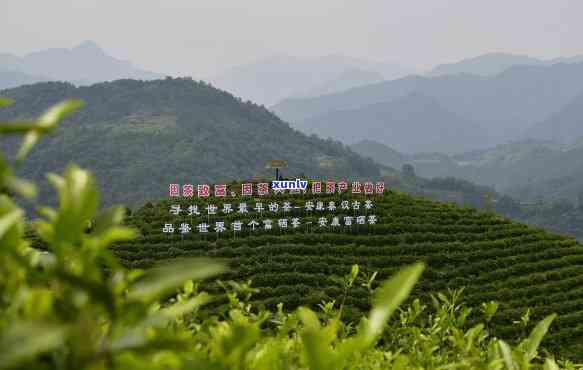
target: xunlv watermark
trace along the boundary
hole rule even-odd
[[[301,190],[305,190],[307,189],[308,181],[304,180],[296,179],[295,181],[293,180],[280,180],[272,181],[272,189],[282,189]]]

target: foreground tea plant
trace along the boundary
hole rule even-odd
[[[315,369],[393,369],[426,368],[500,369],[559,368],[551,357],[542,358],[538,350],[539,344],[555,316],[551,315],[539,323],[527,338],[514,347],[489,335],[482,324],[464,330],[469,311],[458,303],[456,297],[437,296],[433,314],[425,315],[426,308],[418,300],[390,320],[398,307],[406,300],[423,271],[424,264],[416,264],[405,268],[373,290],[370,276],[365,285],[373,292],[372,308],[354,329],[342,322],[342,304],[337,308],[334,302],[323,302],[324,316],[304,307],[286,314],[282,306],[275,312],[255,309],[247,303],[253,291],[249,284],[221,283],[227,291],[228,309],[225,315],[210,315],[202,308],[213,299],[199,290],[198,281],[220,274],[226,269],[222,264],[208,260],[181,260],[144,271],[124,269],[107,248],[113,243],[135,238],[135,231],[122,225],[124,211],[122,207],[99,211],[99,196],[94,180],[89,173],[75,166],[68,167],[62,176],[51,174],[47,176],[58,194],[58,208],[38,207],[37,212],[42,218],[31,225],[48,250],[33,249],[24,237],[27,226],[23,211],[15,203],[13,197],[34,198],[35,186],[16,177],[6,158],[0,157],[0,335],[0,369]],[[41,136],[55,129],[57,123],[80,106],[80,102],[68,101],[53,108],[34,122],[0,123],[0,133],[25,136],[13,164],[18,166]],[[355,267],[345,281],[345,292],[353,286],[359,270]],[[496,312],[491,302],[484,308],[490,318]],[[8,100],[0,99],[0,105],[10,104]],[[564,362],[564,367],[574,368],[570,363]]]
[[[208,300],[208,295],[200,294],[170,307],[160,309],[155,305],[163,296],[188,280],[204,278],[222,272],[222,266],[208,261],[187,261],[151,270],[147,274],[123,270],[107,249],[111,243],[133,238],[134,231],[121,225],[124,212],[122,208],[113,208],[96,214],[98,206],[98,194],[93,178],[86,172],[74,166],[67,168],[63,177],[51,173],[48,178],[59,194],[59,209],[41,208],[37,211],[44,217],[32,225],[48,248],[48,252],[32,250],[23,238],[25,223],[22,210],[15,205],[10,195],[16,192],[29,198],[34,195],[34,186],[15,177],[3,157],[0,164],[2,194],[0,202],[0,368],[9,368],[21,364],[25,367],[44,368],[76,369],[113,366],[119,354],[130,352],[150,353],[170,349],[188,348],[190,344],[188,332],[180,328],[168,328],[168,322],[196,308]],[[70,101],[54,107],[36,122],[23,122],[2,125],[0,129],[3,133],[25,133],[24,140],[16,158],[19,163],[41,135],[53,129],[59,120],[79,106],[80,102]],[[90,225],[91,233],[85,232]]]

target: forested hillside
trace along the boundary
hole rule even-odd
[[[285,175],[311,174],[315,176],[376,177],[380,175],[378,167],[372,160],[364,159],[337,142],[307,136],[295,130],[265,109],[249,102],[245,103],[226,92],[214,88],[207,84],[186,79],[169,79],[150,81],[123,80],[84,87],[76,87],[67,83],[43,83],[2,91],[1,95],[14,99],[16,103],[0,110],[0,120],[22,120],[36,117],[51,105],[66,98],[78,98],[85,101],[85,106],[63,124],[54,135],[34,148],[30,156],[30,165],[20,171],[23,176],[41,182],[46,172],[60,171],[69,163],[73,161],[93,171],[101,183],[105,204],[120,203],[136,205],[146,200],[163,196],[169,183],[203,183],[241,179],[273,174],[265,166],[266,162],[273,159],[286,160],[289,168]],[[3,141],[4,147],[14,153],[13,142]]]
[[[452,155],[440,153],[428,153],[406,154],[397,152],[392,148],[375,141],[369,141],[351,146],[353,150],[362,155],[371,158],[381,164],[398,168],[405,163],[413,165],[417,175],[424,178],[443,177],[453,177],[470,181],[480,185],[492,187],[501,193],[513,196],[518,200],[528,202],[538,201],[551,202],[566,200],[574,205],[580,204],[583,197],[583,138],[579,138],[573,145],[566,145],[550,141],[528,140],[508,143],[484,150],[473,151]],[[577,124],[574,119],[571,124]]]
[[[372,140],[379,141],[401,152],[409,153],[424,152],[462,152],[478,148],[486,148],[489,144],[488,130],[442,107],[437,100],[423,94],[413,93],[404,97],[391,101],[372,104],[357,109],[339,110],[333,111],[307,119],[295,125],[298,129],[309,134],[314,133],[322,137],[330,137],[348,144],[353,144],[362,140]]]

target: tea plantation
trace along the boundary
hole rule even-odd
[[[521,334],[517,322],[529,308],[532,313],[531,318],[537,320],[555,311],[560,316],[545,340],[545,346],[577,354],[576,344],[583,341],[583,246],[574,239],[550,233],[505,219],[493,214],[412,197],[389,190],[383,195],[339,194],[282,194],[259,197],[168,199],[155,204],[149,203],[132,213],[127,222],[138,229],[141,234],[137,240],[114,246],[114,252],[127,266],[147,268],[160,261],[183,256],[206,256],[229,259],[232,271],[221,279],[252,280],[252,286],[259,288],[254,302],[272,309],[281,301],[288,310],[307,303],[314,306],[324,301],[340,300],[344,293],[342,277],[350,271],[351,265],[357,264],[368,274],[378,271],[378,280],[384,280],[400,267],[418,261],[424,261],[428,268],[412,295],[427,298],[426,293],[464,287],[464,301],[473,306],[492,300],[498,301],[501,307],[491,323],[495,334],[507,338]],[[346,318],[350,319],[369,307],[369,293],[360,284],[349,290],[346,300]],[[239,213],[238,206],[243,201],[249,208],[249,213]],[[219,233],[215,230],[217,221],[224,222],[225,230]],[[241,221],[241,231],[233,231],[231,222]],[[259,201],[265,208],[260,215],[253,209]],[[208,204],[217,206],[216,214],[208,215]],[[208,232],[199,232],[199,223],[209,224]],[[271,229],[265,230],[264,219],[273,219]],[[224,203],[232,204],[232,212],[224,213]],[[291,221],[286,226],[277,224],[280,217]],[[197,205],[200,215],[188,210],[190,205]],[[331,226],[333,216],[339,217],[340,225]],[[352,225],[345,225],[345,216],[353,216]],[[305,202],[313,202],[315,209],[306,210]],[[191,230],[184,229],[179,230],[181,223],[190,224]],[[268,209],[269,203],[278,203],[278,209]],[[297,227],[292,227],[291,218],[298,218]],[[257,226],[247,225],[254,219],[259,222]],[[336,209],[328,210],[330,202],[334,202]],[[326,224],[320,224],[321,217],[326,217]],[[285,202],[289,202],[287,211],[282,208]],[[369,199],[369,208],[364,206]]]

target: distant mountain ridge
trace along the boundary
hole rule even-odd
[[[495,144],[522,138],[525,131],[535,123],[545,119],[555,112],[559,111],[583,91],[583,63],[566,64],[560,63],[547,66],[514,66],[495,76],[489,77],[463,74],[432,77],[412,76],[355,88],[342,92],[309,99],[287,99],[270,108],[277,114],[297,127],[305,127],[304,122],[334,111],[358,109],[376,103],[388,102],[416,92],[435,99],[443,108],[485,128]],[[326,137],[333,133],[321,133]]]
[[[560,63],[578,63],[583,62],[583,55],[579,55],[571,57],[563,57],[547,60],[538,59],[530,56],[504,53],[488,53],[476,57],[464,59],[460,61],[452,63],[441,64],[433,68],[427,75],[430,76],[436,76],[462,74],[471,74],[483,76],[493,76],[503,72],[514,66],[526,65],[527,66],[547,66]]]
[[[413,93],[403,97],[387,102],[376,103],[355,109],[332,111],[319,116],[315,116],[295,126],[306,133],[313,133],[323,137],[331,137],[351,145],[361,140],[376,140],[398,151],[407,153],[420,152],[462,152],[479,146],[488,147],[487,131],[470,121],[466,120],[442,107],[434,98],[418,93]]]
[[[21,57],[5,53],[0,55],[0,71],[15,71],[26,75],[35,76],[33,82],[50,80],[71,82],[77,84],[89,84],[106,81],[128,78],[148,80],[162,78],[162,75],[137,68],[130,62],[116,59],[110,56],[94,42],[86,41],[71,49],[59,48],[47,49],[31,53]],[[9,84],[0,79],[0,87],[11,87]]]
[[[344,71],[339,75],[332,79],[303,93],[298,94],[294,97],[302,98],[315,97],[330,94],[336,92],[383,81],[384,79],[382,74],[378,72],[365,70],[355,68],[353,69],[348,69]]]
[[[289,97],[306,94],[312,90],[317,89],[338,79],[342,79],[342,75],[355,70],[365,71],[379,74],[385,79],[392,79],[404,76],[414,71],[392,63],[377,63],[336,54],[326,56],[313,58],[302,58],[285,55],[277,55],[251,63],[235,67],[216,75],[209,77],[210,81],[219,88],[229,91],[245,100],[249,100],[269,106]],[[337,88],[342,90],[363,84],[359,77],[353,84],[347,83],[340,84]],[[337,89],[329,87],[327,92],[341,91]]]

